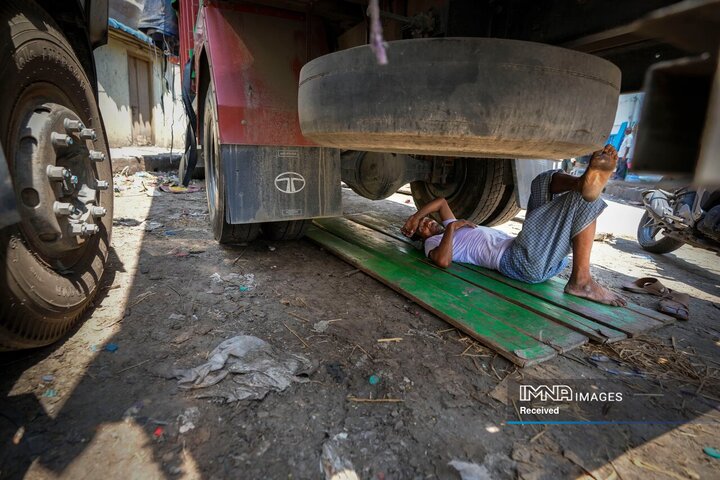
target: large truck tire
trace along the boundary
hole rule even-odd
[[[266,239],[278,241],[291,240],[297,240],[303,237],[313,220],[307,219],[303,220],[295,220],[275,222],[267,222],[262,224],[262,229],[263,235]]]
[[[506,185],[503,197],[495,211],[484,221],[484,225],[489,226],[496,226],[504,224],[511,220],[522,210],[517,201],[517,187],[514,185]]]
[[[598,57],[549,45],[513,40],[486,38],[431,38],[388,42],[388,65],[379,65],[369,46],[356,47],[322,56],[307,63],[300,72],[298,106],[301,129],[304,135],[321,145],[345,149],[463,157],[538,158],[556,159],[575,157],[602,147],[613,124],[619,94],[621,73],[615,65]]]
[[[214,237],[221,244],[250,242],[256,239],[260,232],[260,223],[244,224],[229,224],[226,219],[226,207],[227,197],[219,139],[216,100],[214,87],[211,82],[205,95],[202,136],[202,149],[205,167],[206,183],[209,217]]]
[[[4,92],[0,96],[0,137],[14,187],[21,221],[0,231],[0,351],[43,346],[58,340],[73,327],[90,305],[99,288],[109,251],[113,208],[112,172],[105,133],[91,83],[74,51],[53,20],[32,1],[20,2],[3,2],[0,8],[0,23],[7,35],[0,47],[0,83]],[[68,135],[65,146],[53,142],[53,132],[57,135]],[[57,202],[74,205],[63,213],[54,209]],[[72,175],[65,170],[61,181],[57,176],[57,170],[70,169]],[[54,177],[49,174],[48,167],[56,168]],[[79,121],[89,130],[81,132]]]
[[[445,198],[454,214],[459,219],[465,219],[478,224],[497,224],[509,202],[514,202],[514,197],[508,195],[507,191],[515,187],[506,180],[512,177],[512,160],[504,159],[477,159],[463,158],[455,160],[455,170],[452,181],[445,184],[435,184],[424,181],[411,182],[411,190],[415,205],[419,209],[436,198],[441,197]]]

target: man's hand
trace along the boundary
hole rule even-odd
[[[467,220],[463,219],[460,219],[453,222],[448,225],[448,228],[453,228],[451,229],[456,230],[467,227],[471,228],[475,228],[478,226],[477,225]]]
[[[416,214],[412,214],[406,221],[404,225],[401,229],[401,233],[407,237],[411,237],[416,231],[419,225],[421,218],[416,216]]]

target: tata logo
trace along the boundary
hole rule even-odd
[[[283,172],[276,177],[274,181],[275,187],[280,191],[287,194],[292,194],[300,192],[304,189],[306,182],[305,178],[301,174],[294,172]]]
[[[542,402],[553,401],[557,402],[566,401],[572,401],[573,390],[569,386],[563,385],[551,385],[553,386],[543,385],[536,386],[528,385],[520,385],[519,400],[522,402],[528,402],[538,398]]]

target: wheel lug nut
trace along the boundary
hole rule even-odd
[[[105,156],[103,152],[92,150],[89,153],[89,155],[91,160],[97,162],[101,162],[105,160]]]
[[[91,210],[91,212],[92,216],[97,218],[105,216],[107,212],[105,208],[100,206],[93,206]]]
[[[55,201],[53,204],[53,210],[56,215],[60,215],[67,216],[73,214],[75,210],[74,206],[70,203],[61,202]]]
[[[65,130],[69,132],[81,132],[85,127],[83,123],[79,120],[73,120],[69,118],[65,118],[63,123]]]
[[[80,133],[80,138],[84,140],[90,140],[95,141],[97,137],[94,129],[87,128],[83,128]]]
[[[49,179],[53,181],[60,181],[64,180],[67,176],[69,172],[68,170],[62,167],[58,166],[49,165],[46,170],[46,173]]]
[[[51,132],[51,142],[54,147],[65,147],[69,146],[73,144],[73,140],[69,135],[55,132]]]
[[[109,188],[109,184],[107,181],[97,180],[96,183],[96,189],[99,190],[105,190]]]
[[[84,236],[82,237],[93,235],[99,231],[99,227],[97,225],[84,222],[82,223],[72,223],[70,233],[74,236]]]

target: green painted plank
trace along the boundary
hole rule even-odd
[[[559,279],[551,279],[546,282],[538,284],[530,284],[514,280],[504,276],[498,272],[467,264],[461,264],[466,268],[492,279],[498,281],[572,312],[587,319],[610,328],[620,331],[631,337],[674,321],[672,317],[632,304],[625,308],[608,306],[563,293],[564,285]],[[383,232],[392,237],[411,245],[413,244],[398,231],[400,227],[366,215],[354,215],[349,218]]]
[[[321,219],[316,223],[332,233],[356,245],[379,254],[389,261],[405,265],[408,276],[421,277],[433,280],[435,284],[440,284],[441,288],[451,294],[460,296],[463,302],[476,309],[483,311],[488,315],[492,315],[511,326],[562,352],[586,343],[586,336],[573,331],[562,325],[529,311],[521,306],[508,302],[491,291],[480,288],[452,275],[447,271],[423,262],[420,252],[401,243],[392,243],[386,236],[358,224],[342,218]]]
[[[407,296],[485,345],[519,366],[528,366],[553,358],[557,352],[550,347],[521,332],[511,328],[493,316],[483,316],[482,313],[466,307],[460,299],[450,295],[438,288],[421,289],[417,295],[409,295],[404,289],[412,287],[412,279],[408,280],[407,270],[404,265],[388,262],[381,256],[352,244],[320,228],[313,226],[308,229],[306,237],[314,241],[352,265],[365,271],[374,278],[384,283],[402,294]]]
[[[551,303],[501,282],[484,276],[470,270],[459,264],[452,264],[446,271],[454,275],[495,294],[509,301],[583,334],[598,343],[609,343],[625,339],[627,335],[622,332],[591,320]],[[377,223],[371,218],[364,215],[354,215],[347,218],[387,235],[388,241],[412,243],[399,233],[399,228],[392,226],[380,219]],[[421,254],[422,261],[432,265],[431,261]],[[377,228],[379,224],[384,224],[382,229]],[[392,233],[388,233],[385,229],[391,229]]]

